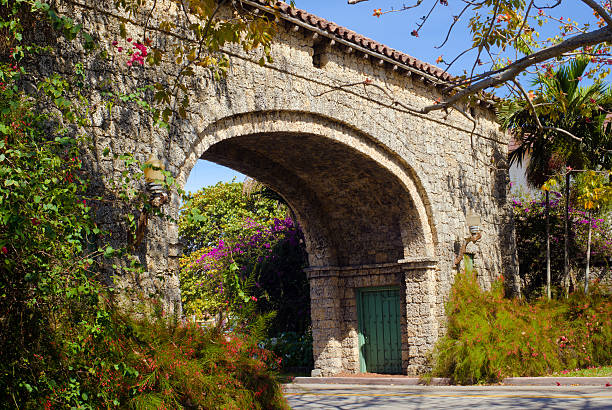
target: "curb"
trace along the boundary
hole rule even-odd
[[[604,386],[609,387],[612,383],[612,377],[508,377],[503,380],[503,385],[514,386],[600,386],[600,387]]]
[[[297,377],[287,386],[308,385],[346,385],[369,386],[451,386],[450,378],[432,378],[429,383],[417,377]],[[504,379],[500,385],[505,386],[539,386],[543,387],[558,386],[589,386],[610,387],[612,384],[612,377],[509,377]]]

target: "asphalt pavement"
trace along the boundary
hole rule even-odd
[[[291,384],[285,385],[285,394],[292,409],[450,409],[454,410],[465,409],[612,409],[612,387],[598,386],[396,386],[333,384]]]

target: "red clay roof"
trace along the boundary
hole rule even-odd
[[[281,14],[298,19],[303,22],[325,31],[346,41],[383,55],[397,62],[411,67],[444,81],[448,81],[454,78],[442,69],[433,65],[424,62],[404,53],[398,51],[359,34],[349,29],[300,9],[292,7],[286,3],[279,1],[275,4]],[[250,0],[265,7],[269,4],[266,0]]]

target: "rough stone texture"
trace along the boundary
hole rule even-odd
[[[259,53],[230,48],[231,66],[226,79],[216,83],[202,70],[186,81],[192,93],[188,119],[175,121],[168,131],[153,127],[151,116],[131,106],[114,106],[112,119],[103,105],[91,113],[93,146],[90,165],[93,175],[119,175],[123,168],[101,152],[108,147],[113,155],[129,152],[142,162],[154,151],[182,185],[199,158],[226,165],[266,183],[279,192],[293,208],[304,231],[309,255],[315,364],[318,374],[329,375],[343,371],[358,372],[356,288],[389,285],[399,285],[406,302],[402,307],[402,361],[407,373],[421,372],[435,340],[445,329],[444,304],[455,274],[454,259],[467,232],[465,217],[470,208],[481,215],[483,236],[476,248],[476,263],[481,283],[486,289],[498,274],[515,277],[516,263],[510,208],[507,203],[507,137],[498,130],[492,110],[473,108],[476,127],[456,110],[417,115],[394,104],[394,100],[419,108],[443,97],[436,88],[404,70],[396,70],[367,54],[342,47],[317,45],[311,32],[281,21],[272,48],[273,63],[260,67]],[[168,310],[181,313],[177,271],[180,248],[177,226],[155,218],[149,222],[147,237],[140,250],[140,259],[149,270],[144,276],[115,278],[116,287],[163,295]],[[91,60],[91,84],[96,85],[108,77],[117,91],[126,92],[156,79],[167,83],[177,68],[169,64],[156,69],[139,67],[127,68],[125,56],[111,53],[112,59],[104,64]],[[101,37],[103,46],[119,38],[117,17],[95,2],[88,11],[74,5],[64,10]],[[113,210],[101,209],[98,215],[107,228],[116,230]],[[181,200],[175,193],[164,209],[176,218]],[[160,0],[168,15],[180,22],[175,3]],[[388,91],[362,86],[340,87],[367,79]],[[60,69],[63,65],[41,60],[39,70]],[[64,59],[79,58],[79,52],[66,45]],[[106,190],[104,180],[93,178],[99,190]],[[137,33],[139,28],[127,24],[127,31]],[[314,47],[318,53],[313,64]]]

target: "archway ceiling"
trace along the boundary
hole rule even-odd
[[[345,145],[323,137],[306,134],[286,134],[276,133],[251,135],[234,138],[217,143],[204,153],[202,158],[230,167],[268,184],[284,196],[301,217],[301,222],[313,237],[326,235],[319,241],[332,246],[337,265],[349,265],[394,262],[403,257],[403,248],[400,230],[401,213],[411,213],[412,203],[408,195],[395,176],[361,153]]]

